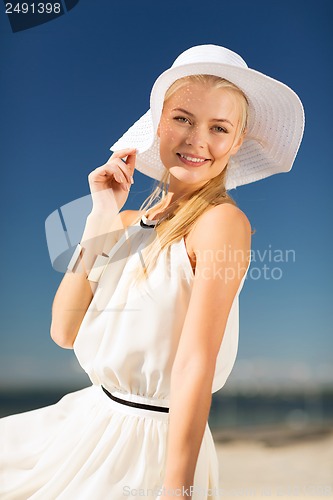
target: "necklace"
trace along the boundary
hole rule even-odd
[[[143,214],[140,221],[140,225],[143,227],[154,228],[158,222],[158,220],[151,220],[146,217],[147,216]]]

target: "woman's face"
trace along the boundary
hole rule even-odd
[[[177,180],[184,184],[199,187],[222,172],[228,163],[230,156],[236,153],[241,145],[243,138],[236,139],[240,117],[240,110],[239,97],[233,92],[227,89],[210,87],[199,83],[188,83],[173,94],[165,103],[157,133],[160,139],[160,154],[162,162],[171,175],[170,182]]]

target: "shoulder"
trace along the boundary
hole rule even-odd
[[[110,232],[114,232],[114,231],[118,233],[117,240],[121,236],[124,230],[128,227],[132,225],[139,219],[143,212],[138,210],[125,210],[118,213],[115,217],[110,227]]]
[[[199,222],[196,230],[201,233],[203,232],[205,227],[210,229],[227,228],[231,226],[236,230],[242,230],[251,233],[251,225],[249,220],[245,213],[240,208],[229,203],[226,203],[215,206],[208,210],[199,218]]]
[[[143,210],[125,210],[118,213],[118,220],[122,227],[128,227],[135,223],[136,221],[144,212]]]
[[[209,209],[200,216],[197,221],[189,236],[189,243],[191,251],[195,254],[199,250],[214,247],[218,247],[226,243],[249,248],[251,243],[251,225],[249,220],[245,213],[236,206],[229,203],[225,203],[213,207]]]

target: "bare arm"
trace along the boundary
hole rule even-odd
[[[79,263],[74,272],[67,271],[59,286],[55,296],[52,308],[51,337],[59,345],[64,348],[72,348],[84,316],[93,297],[97,284],[88,281],[87,277],[98,255],[109,252],[118,239],[121,231],[129,224],[128,213],[133,211],[118,212],[127,200],[131,178],[134,171],[135,155],[132,150],[123,150],[113,154],[106,164],[94,170],[89,176],[89,183],[93,201],[93,209],[87,219],[83,235],[80,243],[84,249]],[[127,155],[126,164],[120,159]]]
[[[203,215],[193,232],[192,245],[196,258],[196,268],[191,297],[171,375],[170,412],[168,439],[168,447],[164,485],[166,489],[188,488],[193,484],[196,464],[209,414],[212,396],[211,392],[217,357],[223,337],[229,313],[240,283],[248,264],[248,253],[250,249],[251,228],[247,218],[237,207],[221,205],[210,210]],[[228,250],[225,260],[221,261],[221,251],[225,246]]]
[[[87,277],[97,256],[103,253],[108,253],[117,241],[117,235],[120,231],[125,212],[111,215],[107,218],[91,213],[87,218],[84,232],[81,240],[81,244],[84,249],[84,253],[75,272],[66,272],[58,288],[53,302],[52,309],[51,338],[59,345],[64,348],[72,348],[77,334],[85,314],[93,297],[97,284],[88,280]],[[99,230],[101,234],[97,234]]]

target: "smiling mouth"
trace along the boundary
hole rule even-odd
[[[179,153],[177,153],[177,155],[179,158],[187,163],[196,164],[196,165],[200,165],[208,161],[210,161],[209,159],[192,156],[187,155]]]

